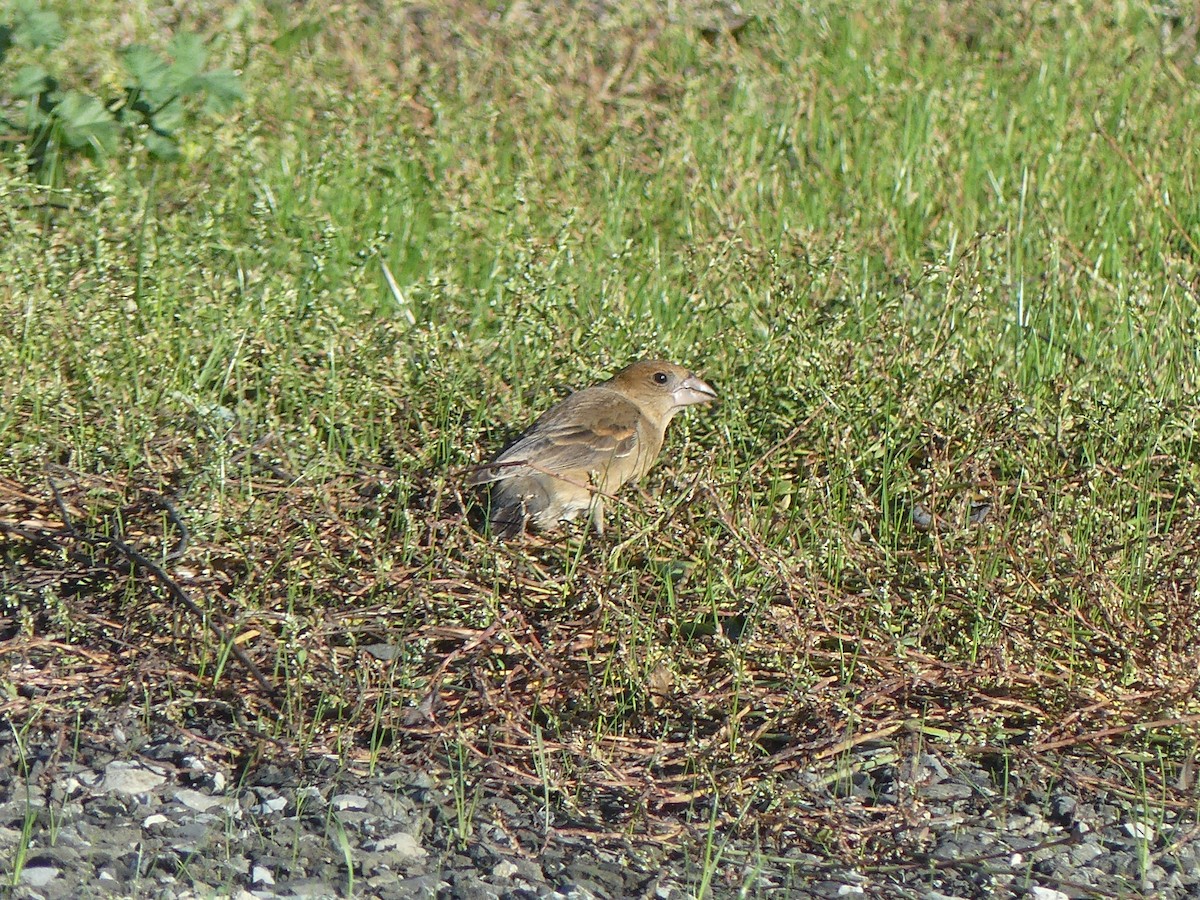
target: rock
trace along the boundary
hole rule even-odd
[[[132,795],[147,793],[163,785],[166,781],[166,776],[151,770],[140,764],[114,761],[106,767],[101,790],[107,793],[115,792]]]
[[[213,796],[190,789],[181,789],[173,792],[173,798],[189,809],[199,812],[206,812],[215,808],[235,815],[240,813],[240,809],[235,798],[227,797]]]
[[[306,787],[296,791],[295,796],[297,804],[303,803],[308,806],[314,806],[318,808],[324,808],[325,804],[325,800],[319,789],[312,787]]]
[[[427,855],[427,851],[422,847],[415,837],[406,832],[400,831],[374,842],[364,849],[377,853],[384,853],[392,855],[403,863],[423,858]]]
[[[495,888],[489,885],[474,872],[462,872],[455,875],[452,886],[454,896],[463,900],[499,900],[500,894]]]
[[[379,881],[393,884],[403,897],[410,897],[414,900],[434,900],[444,891],[450,891],[451,885],[438,876],[432,875],[424,875],[397,879],[393,875]]]
[[[277,814],[285,810],[287,806],[287,799],[283,797],[274,797],[269,799],[265,799],[250,808],[251,813],[258,815],[272,815]]]
[[[1136,821],[1124,823],[1123,827],[1127,834],[1139,840],[1148,841],[1153,841],[1155,837],[1155,828],[1147,823]]]
[[[336,796],[331,799],[330,804],[335,809],[340,811],[347,810],[366,810],[370,805],[370,800],[364,796],[351,794],[342,794]]]
[[[928,783],[936,783],[950,779],[950,774],[937,756],[929,753],[922,753],[917,760],[918,777],[923,777]],[[923,768],[924,772],[920,772]]]
[[[299,878],[278,885],[279,892],[286,896],[309,898],[313,900],[331,900],[344,894],[343,888],[339,885],[335,886],[320,878]]]
[[[31,887],[40,888],[47,886],[59,876],[61,870],[56,867],[47,865],[27,865],[21,871],[19,879],[21,883]]]
[[[518,873],[519,869],[515,864],[507,860],[500,860],[492,869],[491,873],[493,877],[503,880],[509,880]]]
[[[933,784],[920,789],[921,797],[931,801],[944,801],[965,800],[974,795],[974,790],[971,785],[955,781],[947,781]]]
[[[1151,890],[1158,884],[1164,881],[1167,877],[1167,872],[1163,867],[1156,864],[1150,864],[1143,873],[1143,890]]]
[[[843,896],[842,890],[850,886],[838,881],[826,880],[818,882],[812,886],[812,891],[815,896],[830,900]]]
[[[1075,799],[1067,795],[1059,794],[1052,799],[1050,811],[1050,816],[1053,821],[1065,827],[1070,827],[1075,821],[1078,805]]]

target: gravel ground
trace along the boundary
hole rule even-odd
[[[413,767],[355,772],[326,759],[256,763],[237,773],[219,744],[163,724],[145,732],[128,717],[103,738],[7,729],[0,736],[0,857],[12,897],[309,897],[453,898],[615,897],[684,898],[698,895],[707,872],[712,896],[973,898],[1200,897],[1200,870],[1195,811],[1145,813],[1104,786],[1109,774],[1085,762],[1059,758],[1051,780],[1044,764],[1027,773],[929,750],[871,768],[879,747],[861,749],[861,772],[835,793],[809,783],[807,797],[849,820],[889,806],[905,808],[894,846],[922,848],[887,865],[858,868],[775,844],[769,850],[741,839],[720,843],[720,858],[705,866],[702,831],[693,845],[634,838],[623,840],[568,821],[546,821],[541,803],[514,801],[515,794],[476,796],[466,815],[459,815],[452,789]]]

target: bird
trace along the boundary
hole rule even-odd
[[[715,401],[717,393],[711,386],[683,366],[651,358],[631,363],[606,381],[574,392],[541,415],[530,427],[486,465],[473,472],[466,481],[469,486],[491,484],[490,521],[494,535],[511,538],[530,525],[546,530],[586,512],[598,535],[604,532],[604,499],[629,482],[642,478],[654,463],[662,447],[668,422],[684,407]]]

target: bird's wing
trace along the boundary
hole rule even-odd
[[[598,386],[575,393],[544,414],[515,442],[495,458],[490,466],[474,473],[468,480],[469,485],[533,474],[602,471],[618,460],[636,452],[641,410],[617,391]]]

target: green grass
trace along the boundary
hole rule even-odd
[[[900,735],[946,731],[969,746],[1154,748],[1164,774],[1194,751],[1200,464],[1195,410],[1200,384],[1199,72],[1185,26],[1151,4],[815,4],[757,4],[738,35],[708,39],[683,3],[672,16],[628,3],[601,22],[559,3],[506,19],[462,3],[415,26],[411,12],[311,6],[325,30],[285,55],[266,44],[295,21],[285,14],[173,21],[216,36],[217,64],[243,66],[248,100],[228,118],[187,135],[184,164],[155,166],[144,158],[73,162],[50,191],[11,152],[0,161],[0,519],[59,521],[44,476],[52,463],[81,529],[112,532],[117,515],[145,547],[173,544],[171,523],[136,498],[142,487],[171,496],[194,540],[171,571],[282,687],[282,715],[272,715],[226,647],[152,588],[100,585],[88,599],[48,600],[8,567],[5,635],[35,642],[75,608],[70,637],[121,667],[137,666],[112,643],[114,623],[153,640],[131,643],[179,675],[151,686],[154,700],[236,696],[255,722],[285,743],[386,761],[390,734],[450,729],[462,787],[479,754],[499,754],[562,802],[586,808],[591,790],[640,752],[659,760],[632,777],[681,794],[711,783],[742,827],[740,779],[770,770],[771,753],[848,741],[879,728]],[[563,394],[650,353],[691,365],[722,392],[720,407],[679,417],[644,493],[626,491],[607,535],[492,544],[466,522],[461,474]],[[116,5],[100,1],[69,27],[80,72],[105,83],[123,41],[166,42],[156,6],[139,6],[109,26]],[[55,567],[12,538],[4,559]],[[389,660],[362,650],[375,642],[400,646]],[[129,699],[116,675],[99,699]],[[928,531],[914,526],[915,508],[937,519]]]

